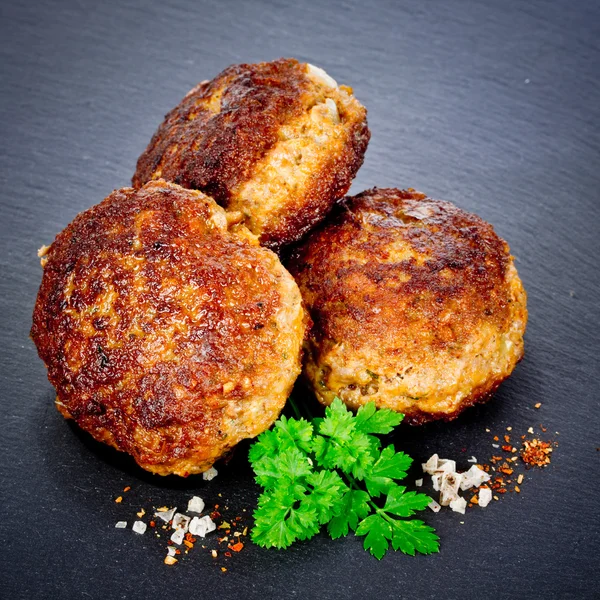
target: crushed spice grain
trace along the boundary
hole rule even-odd
[[[534,439],[524,441],[521,451],[521,459],[528,465],[543,467],[547,466],[551,461],[550,455],[553,449],[550,443],[540,440],[537,438],[532,438]]]

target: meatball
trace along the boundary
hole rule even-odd
[[[134,187],[138,187],[150,180],[160,178],[207,193],[228,210],[240,211],[248,228],[259,237],[262,244],[275,250],[298,239],[324,217],[337,199],[343,197],[362,163],[370,135],[364,107],[353,97],[351,88],[339,85],[321,69],[292,59],[281,59],[273,62],[230,66],[213,80],[200,83],[167,115],[139,160],[133,180]]]
[[[282,409],[301,368],[301,351],[307,320],[297,285],[273,252],[259,246],[256,237],[205,194],[160,181],[148,184],[137,190],[126,188],[113,192],[104,201],[77,216],[57,237],[43,257],[43,278],[35,306],[31,334],[57,393],[56,408],[98,440],[131,454],[142,468],[161,475],[174,474],[185,476],[204,471],[242,439],[256,436],[271,425]]]
[[[486,400],[511,372],[524,353],[523,338],[527,319],[526,295],[506,243],[496,235],[491,225],[449,203],[430,199],[417,191],[375,188],[343,201],[329,222],[314,232],[292,254],[288,265],[299,285],[314,325],[306,343],[305,376],[321,402],[327,405],[338,395],[352,409],[373,400],[376,405],[404,413],[408,422],[416,424],[435,419],[452,420],[467,406]]]

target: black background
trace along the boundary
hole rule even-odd
[[[595,1],[421,2],[226,2],[85,2],[2,2],[0,9],[1,330],[2,334],[1,379],[0,595],[4,598],[336,598],[340,597],[423,598],[599,598],[599,423],[598,381],[599,295],[600,86],[600,11]],[[359,538],[331,541],[324,535],[281,552],[248,545],[241,554],[215,561],[199,546],[175,567],[163,565],[164,540],[113,529],[116,519],[132,521],[141,506],[176,504],[183,508],[192,492],[229,507],[228,514],[248,516],[258,496],[242,447],[214,481],[164,479],[147,475],[117,453],[99,446],[62,419],[53,407],[53,393],[27,332],[41,272],[36,251],[80,212],[129,182],[138,157],[164,114],[198,81],[212,77],[230,63],[266,60],[288,55],[322,66],[341,83],[348,83],[368,109],[373,140],[352,191],[378,186],[416,187],[434,197],[449,200],[491,222],[510,245],[529,296],[530,319],[526,339],[526,357],[489,405],[473,409],[453,424],[400,429],[393,440],[420,461],[433,452],[458,459],[461,468],[472,453],[483,461],[493,453],[490,436],[511,425],[516,435],[542,423],[549,428],[546,437],[560,441],[549,469],[528,471],[520,495],[509,494],[487,508],[425,515],[441,536],[440,555],[412,558],[393,553],[380,562],[363,552]],[[113,502],[126,484],[132,487],[121,506]]]

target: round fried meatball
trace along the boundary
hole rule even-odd
[[[447,202],[435,201],[413,190],[373,189],[345,200],[329,222],[311,234],[302,246],[292,253],[289,268],[295,276],[314,324],[306,345],[305,374],[321,403],[330,404],[336,395],[353,409],[373,400],[376,405],[404,413],[408,422],[417,424],[434,419],[452,420],[467,406],[486,400],[523,357],[523,336],[527,320],[526,295],[505,241],[499,238],[489,224]]]
[[[242,439],[254,437],[271,425],[283,407],[301,367],[300,353],[307,320],[297,285],[273,252],[259,246],[255,236],[233,221],[213,200],[199,192],[163,182],[152,182],[137,190],[126,188],[113,192],[106,200],[82,213],[59,235],[43,256],[43,278],[35,306],[31,335],[48,370],[49,379],[57,391],[56,405],[61,413],[100,440],[132,455],[141,467],[155,473],[186,475],[204,471]]]
[[[133,184],[136,188],[152,179],[162,178],[189,188],[202,190],[227,209],[242,212],[246,226],[260,238],[260,243],[275,250],[299,238],[326,215],[336,201],[346,193],[362,162],[370,136],[364,107],[353,97],[351,88],[339,85],[321,69],[292,59],[281,59],[273,62],[230,66],[213,80],[200,83],[166,117],[138,162]]]

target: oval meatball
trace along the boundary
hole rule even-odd
[[[435,419],[453,420],[465,407],[486,400],[511,372],[524,353],[523,337],[527,320],[526,295],[506,243],[498,237],[489,223],[446,202],[433,200],[413,190],[373,189],[345,200],[327,224],[312,233],[291,256],[288,266],[297,280],[314,324],[306,345],[305,375],[320,401],[327,405],[337,396],[354,409],[370,401],[405,414],[407,421],[416,424]]]
[[[300,356],[307,320],[297,285],[273,252],[259,246],[256,237],[206,195],[164,182],[152,182],[137,190],[126,188],[113,192],[106,200],[82,213],[56,238],[43,257],[43,278],[35,306],[31,335],[48,370],[49,379],[57,391],[56,406],[65,417],[73,419],[94,437],[132,455],[142,468],[163,475],[174,473],[183,476],[204,471],[242,439],[256,436],[271,425],[283,407],[300,370]]]
[[[231,66],[212,80],[200,83],[167,115],[138,161],[133,183],[136,188],[153,179],[162,178],[192,189],[199,189],[210,195],[227,210],[240,211],[248,228],[259,237],[261,243],[275,250],[299,238],[324,217],[336,201],[346,193],[362,162],[370,136],[364,107],[353,97],[351,88],[339,85],[321,69],[292,59],[281,59],[272,62]]]

